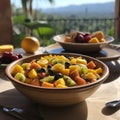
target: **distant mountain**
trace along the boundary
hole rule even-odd
[[[76,5],[72,5],[64,7],[54,8],[43,9],[42,12],[49,14],[65,15],[67,14],[68,15],[102,15],[106,16],[107,15],[112,15],[110,16],[114,15],[114,4],[116,3],[112,2],[109,2],[105,3],[100,3],[90,4]]]

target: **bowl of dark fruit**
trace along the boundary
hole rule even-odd
[[[95,58],[80,54],[66,53],[63,53],[59,54],[41,54],[24,57],[9,64],[5,70],[5,72],[7,76],[16,89],[29,99],[33,101],[34,102],[44,105],[51,106],[66,106],[75,104],[80,103],[80,102],[85,100],[95,92],[108,77],[109,75],[109,70],[108,68],[103,62],[96,59]]]
[[[14,54],[13,52],[6,51],[2,53],[0,57],[0,67],[4,67],[3,68],[5,67],[12,62],[17,60],[23,57],[23,55],[19,53]]]
[[[104,35],[105,34],[101,31],[97,31],[92,33],[86,32],[79,32],[74,31],[68,34],[63,34],[57,35],[53,37],[53,40],[61,45],[66,52],[71,52],[82,53],[86,53],[99,52],[100,50],[108,45],[114,41],[114,38],[113,37]]]

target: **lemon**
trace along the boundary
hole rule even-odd
[[[30,36],[26,37],[21,41],[21,46],[24,50],[25,52],[29,53],[33,53],[38,50],[38,49],[40,46],[40,42],[37,38]]]

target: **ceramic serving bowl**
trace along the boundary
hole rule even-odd
[[[114,41],[114,38],[109,36],[107,36],[105,37],[106,41],[105,42],[93,43],[80,43],[66,42],[64,40],[66,36],[65,34],[60,34],[62,35],[57,35],[53,37],[53,40],[61,45],[65,51],[69,52],[82,53],[88,53],[97,52],[101,50],[101,49],[105,47],[109,44]]]
[[[23,95],[27,97],[31,100],[44,105],[55,106],[63,106],[75,104],[85,100],[87,98],[95,92],[100,86],[108,77],[109,73],[109,70],[107,66],[102,62],[96,59],[85,55],[79,54],[65,53],[60,54],[58,55],[63,55],[67,57],[71,56],[74,57],[82,56],[84,58],[88,61],[92,60],[96,63],[97,67],[101,67],[103,70],[101,77],[96,81],[91,83],[79,86],[70,87],[64,88],[49,88],[37,86],[32,85],[21,82],[13,78],[13,77],[11,74],[11,72],[13,68],[16,64],[21,64],[26,62],[30,62],[31,60],[40,58],[42,56],[49,55],[47,54],[40,54],[27,57],[19,59],[19,60],[13,62],[7,66],[5,71],[7,76],[10,80],[16,89],[22,93]]]

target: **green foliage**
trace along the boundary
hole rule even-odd
[[[37,31],[38,35],[40,35],[42,37],[50,35],[54,33],[54,29],[49,27],[40,27],[34,31]]]
[[[13,45],[14,43],[15,48],[17,48],[21,47],[21,43],[22,39],[27,35],[21,34],[14,34],[13,38],[14,40],[12,41],[14,41]]]
[[[14,24],[23,24],[25,19],[25,16],[21,15],[17,16],[12,17],[12,19]]]
[[[108,32],[109,37],[110,36],[114,36],[114,27],[112,27]]]
[[[52,39],[51,38],[54,34],[54,28],[50,27],[40,27],[36,29],[34,29],[34,31],[35,35],[39,37],[40,41],[42,46],[45,46],[50,44],[53,43]]]

